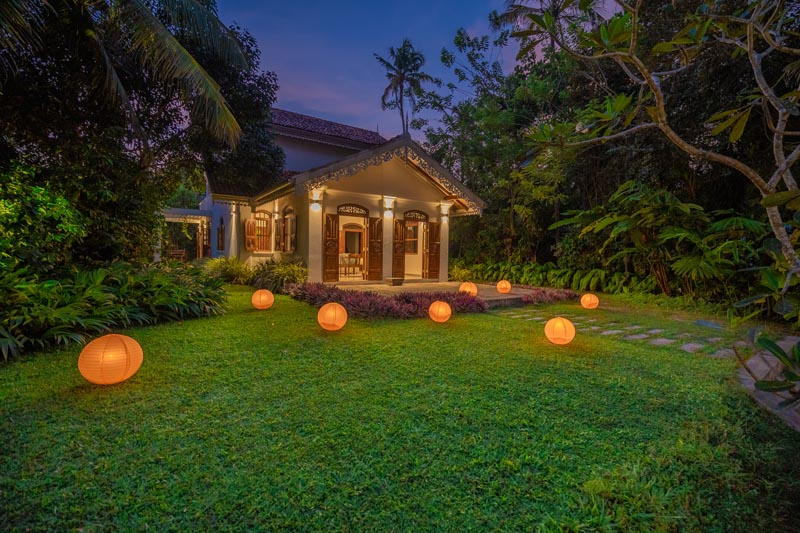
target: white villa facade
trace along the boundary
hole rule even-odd
[[[302,261],[308,268],[310,282],[336,282],[348,280],[384,280],[388,278],[448,280],[449,219],[454,216],[479,215],[485,204],[406,135],[387,140],[375,132],[273,108],[274,141],[285,151],[288,181],[253,196],[244,196],[230,190],[220,190],[209,178],[206,194],[194,218],[206,220],[202,234],[207,236],[207,247],[213,257],[235,257],[253,264],[262,260]],[[171,220],[188,215],[175,212]]]

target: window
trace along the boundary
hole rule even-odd
[[[272,251],[271,241],[272,235],[272,213],[265,211],[258,211],[254,213],[253,217],[245,222],[245,238],[246,250],[258,252],[267,252]]]
[[[217,228],[217,251],[225,251],[225,225],[222,216],[219,221],[219,224]]]
[[[405,254],[418,254],[419,232],[419,222],[406,221],[405,226]]]
[[[294,211],[292,207],[287,206],[283,211],[283,251],[288,252],[294,252],[296,248],[296,220]]]

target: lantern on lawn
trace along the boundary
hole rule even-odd
[[[254,292],[251,299],[252,305],[257,309],[262,310],[270,308],[274,302],[274,296],[272,292],[266,289],[262,289]]]
[[[502,280],[497,283],[497,291],[502,294],[506,294],[510,292],[511,290],[511,283],[506,280]]]
[[[599,299],[596,295],[589,293],[582,295],[580,302],[583,308],[590,309],[594,309],[598,307],[599,303]]]
[[[328,331],[336,331],[342,328],[345,324],[347,320],[347,310],[340,304],[333,301],[322,306],[319,310],[317,320],[321,327]]]
[[[429,307],[428,313],[431,319],[436,322],[441,323],[448,321],[452,314],[451,306],[447,302],[441,301],[433,301]]]
[[[478,290],[475,284],[471,282],[464,282],[459,286],[458,292],[463,292],[471,295],[476,297]]]
[[[138,342],[128,336],[116,334],[108,334],[89,342],[80,353],[78,361],[78,369],[82,376],[91,383],[102,385],[109,385],[119,383],[128,379],[138,371],[143,361],[143,351]]]
[[[562,345],[570,343],[574,338],[576,334],[575,328],[571,321],[562,317],[555,317],[547,322],[545,326],[545,334],[549,341],[555,344]]]

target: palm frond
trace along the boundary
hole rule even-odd
[[[118,18],[117,22],[127,28],[131,35],[130,49],[140,58],[144,67],[159,79],[177,81],[184,87],[187,99],[194,101],[194,111],[203,115],[206,123],[213,134],[228,144],[234,146],[241,134],[241,129],[220,91],[219,86],[188,51],[175,38],[152,12],[139,0],[129,0],[119,4],[114,16]]]
[[[39,32],[42,28],[45,10],[50,8],[49,2],[45,0],[2,0],[0,4],[0,71],[6,77],[16,70],[15,55],[24,49],[38,49],[41,45]]]

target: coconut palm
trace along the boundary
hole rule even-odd
[[[541,43],[542,38],[533,38],[528,29],[531,25],[531,19],[550,20],[555,28],[555,35],[550,35],[548,44],[546,48],[550,55],[556,50],[556,35],[561,39],[565,39],[569,34],[566,30],[572,25],[592,25],[600,20],[599,8],[603,2],[599,0],[505,0],[505,10],[493,20],[495,27],[511,27],[513,35],[523,40],[523,45],[519,55],[526,53]],[[540,36],[540,32],[535,35]]]
[[[199,0],[163,0],[152,2],[141,0],[1,0],[0,5],[0,73],[13,77],[18,60],[35,55],[41,48],[41,36],[54,21],[67,18],[78,22],[83,31],[77,36],[77,46],[90,47],[95,53],[100,75],[98,84],[103,86],[109,99],[126,110],[134,127],[139,125],[117,67],[124,62],[118,61],[120,54],[130,55],[153,79],[176,84],[185,102],[192,105],[193,111],[203,116],[211,131],[222,140],[234,146],[240,134],[240,128],[217,84],[181,44],[173,33],[195,40],[218,52],[228,62],[244,65],[245,60],[236,42],[211,8]]]
[[[411,105],[412,111],[416,102],[416,97],[421,94],[422,90],[421,84],[435,81],[432,77],[425,73],[420,71],[425,62],[424,54],[415,49],[409,39],[404,39],[399,48],[390,47],[388,60],[376,54],[373,55],[386,70],[386,76],[389,82],[382,96],[381,101],[382,109],[397,108],[401,116],[403,134],[408,134],[409,122],[404,103],[407,99]]]

